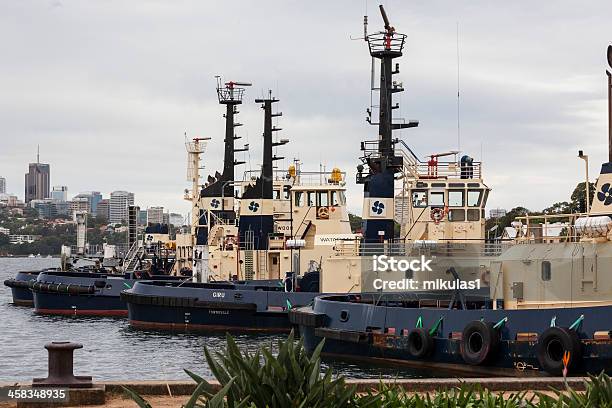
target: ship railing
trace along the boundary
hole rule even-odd
[[[104,244],[87,244],[83,256],[97,257],[96,258],[104,256]],[[127,244],[113,244],[115,247],[115,256],[118,258],[124,258],[129,250]],[[81,255],[77,253],[78,247],[75,245],[70,245],[71,250],[71,254],[75,255]]]
[[[423,255],[429,256],[472,258],[485,257],[493,257],[501,255],[505,250],[513,244],[512,240],[469,240],[421,241],[366,243],[359,239],[351,240],[339,240],[335,242],[334,249],[336,256],[357,257],[365,257],[377,255],[400,256],[410,257]]]
[[[295,179],[288,177],[289,174],[287,170],[277,169],[273,171],[273,181],[284,181],[295,186],[306,186],[329,185],[344,185],[346,178],[346,172],[318,171],[297,171]],[[247,183],[254,182],[258,176],[260,178],[260,171],[249,170],[244,172],[243,180],[241,183]],[[337,177],[338,173],[340,176],[339,180]]]
[[[104,252],[104,250],[103,245],[97,244],[86,244],[83,255],[88,256],[102,256]],[[78,246],[74,245],[70,245],[72,255],[79,255],[78,252]]]
[[[474,162],[470,165],[465,165],[455,162],[442,162],[440,161],[435,164],[420,163],[415,167],[419,178],[426,179],[482,179],[481,162]]]
[[[213,212],[209,212],[209,213],[211,217],[211,224],[214,225],[226,225],[235,226],[237,221],[237,219],[230,219],[222,218],[218,216]]]
[[[510,231],[514,230],[512,238],[517,244],[538,243],[576,242],[583,238],[583,235],[576,230],[575,223],[578,218],[587,217],[589,213],[562,213],[560,214],[527,214],[523,216],[516,217]],[[505,230],[504,236],[508,233]]]
[[[218,97],[220,102],[235,101],[242,101],[245,89],[237,86],[231,87],[220,87],[217,89]]]
[[[432,162],[420,160],[417,156],[404,141],[398,139],[394,149],[395,155],[401,157],[403,161],[403,166],[405,175],[410,177],[424,179],[482,179],[482,163],[474,161],[470,165],[456,161],[438,161]],[[363,159],[380,157],[377,140],[362,141],[361,149],[364,153]]]
[[[398,33],[394,33],[390,36],[385,32],[381,31],[381,32],[372,33],[367,36],[367,39],[371,55],[376,55],[385,52],[389,52],[389,51],[401,53],[405,42],[406,36],[405,34]]]

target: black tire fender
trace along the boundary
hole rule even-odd
[[[563,357],[566,351],[570,352],[570,357],[568,365],[568,371],[579,363],[582,357],[581,342],[576,332],[567,328],[559,327],[548,327],[538,339],[537,350],[537,357],[541,368],[550,374],[555,375],[562,375],[563,366]]]
[[[483,365],[492,359],[495,355],[499,347],[500,339],[500,334],[494,327],[493,323],[476,320],[467,324],[463,331],[460,346],[461,356],[466,363],[472,365]]]
[[[418,359],[426,358],[432,354],[434,349],[434,342],[433,338],[426,329],[422,328],[415,328],[409,332],[407,337],[408,347],[408,351],[411,356]]]

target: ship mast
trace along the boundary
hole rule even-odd
[[[384,23],[384,31],[366,35],[371,57],[380,60],[380,70],[378,118],[378,123],[372,121],[372,107],[367,110],[368,116],[366,120],[372,125],[378,125],[378,140],[362,142],[361,149],[364,153],[361,161],[368,166],[367,173],[364,173],[364,165],[358,166],[357,183],[364,184],[364,234],[365,242],[378,242],[394,238],[394,223],[393,219],[394,211],[394,175],[401,171],[403,164],[402,157],[395,155],[395,140],[392,133],[395,130],[419,126],[417,121],[410,121],[406,123],[393,123],[393,110],[398,109],[400,104],[393,105],[393,94],[403,91],[402,84],[393,80],[393,75],[399,74],[399,63],[392,65],[395,58],[401,57],[406,35],[398,33],[390,23],[383,6],[379,5],[379,9]]]
[[[286,138],[276,142],[273,141],[273,133],[283,129],[273,126],[271,118],[282,116],[282,112],[272,113],[272,105],[280,100],[274,97],[269,90],[267,98],[255,99],[255,103],[260,103],[264,111],[263,150],[263,159],[260,177],[258,177],[254,185],[247,186],[242,196],[239,225],[240,242],[244,243],[246,247],[258,250],[268,250],[269,235],[274,232],[273,201],[273,162],[284,158],[273,155],[273,148],[289,143]],[[246,273],[247,278],[251,278],[250,273]]]
[[[612,162],[612,74],[609,70],[605,70],[608,78],[608,131],[609,141],[608,139],[609,144],[608,149],[609,147],[609,162]],[[612,68],[612,45],[609,45],[607,49],[607,58],[610,68]]]
[[[208,176],[207,182],[200,191],[199,227],[197,231],[197,244],[206,245],[208,241],[208,231],[214,224],[216,219],[232,222],[236,217],[233,203],[235,175],[235,166],[245,162],[235,160],[235,153],[248,150],[247,146],[241,149],[235,148],[235,140],[240,139],[235,133],[235,128],[243,125],[235,121],[235,117],[239,112],[237,106],[242,104],[245,88],[251,85],[250,83],[234,81],[222,82],[220,77],[217,77],[217,85],[216,89],[219,103],[226,106],[226,111],[224,115],[225,121],[224,156],[223,173],[217,173],[213,176]],[[209,220],[209,215],[213,218]]]

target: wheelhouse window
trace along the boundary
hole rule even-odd
[[[429,205],[432,206],[444,206],[444,192],[430,192]]]
[[[423,208],[427,207],[428,203],[427,202],[427,192],[425,191],[413,191],[412,194],[412,204],[414,208]]]
[[[467,211],[467,215],[468,221],[479,221],[480,219],[480,210],[478,209],[468,209]]]
[[[479,190],[475,190],[469,189],[467,195],[467,206],[470,207],[476,207],[480,206],[481,199],[482,195],[482,190],[478,189]]]
[[[305,201],[304,192],[300,191],[296,191],[294,197],[294,205],[297,207],[303,207]]]
[[[336,206],[340,206],[340,201],[338,191],[331,191],[330,194],[330,200],[331,206],[338,207]]]
[[[550,261],[542,261],[541,268],[541,277],[543,281],[550,281],[551,279],[551,265]]]
[[[317,193],[317,205],[320,206],[327,206],[329,205],[328,198],[328,192],[326,191],[320,192],[322,191],[318,192]]]
[[[342,206],[346,205],[346,201],[345,192],[340,190],[339,192],[338,190],[338,196],[340,205]]]
[[[283,189],[283,198],[287,200],[290,199],[291,191],[291,186],[284,186]]]
[[[484,190],[484,196],[482,201],[482,205],[480,206],[485,207],[486,205],[486,203],[488,199],[489,191],[490,190]]]
[[[316,206],[316,202],[315,193],[314,191],[308,191],[307,194],[307,205],[311,207],[312,207]]]
[[[277,200],[280,199],[280,190],[275,189],[274,191],[273,189],[273,199]]]
[[[464,190],[449,190],[448,193],[448,206],[451,207],[463,207],[464,205]]]
[[[455,222],[465,221],[465,210],[463,209],[450,209],[449,212],[448,217],[449,221],[454,222]]]

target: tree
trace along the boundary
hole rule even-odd
[[[543,210],[543,213],[548,215],[551,214],[565,214],[573,212],[574,208],[574,204],[566,201],[562,202],[559,202],[555,203],[551,206]]]
[[[587,212],[586,205],[586,199],[585,186],[586,182],[582,182],[577,185],[571,195],[572,212]],[[595,191],[595,183],[589,183],[589,191],[590,203],[592,203]]]
[[[362,225],[363,221],[362,218],[354,214],[350,213],[349,214],[349,221],[351,229],[352,232],[355,233],[362,230]]]
[[[512,221],[514,221],[516,217],[523,216],[530,214],[529,209],[519,206],[510,210],[505,216],[497,218],[490,218],[486,220],[485,227],[487,231],[496,226],[497,226],[497,234],[495,235],[500,235],[504,228],[511,226]]]

